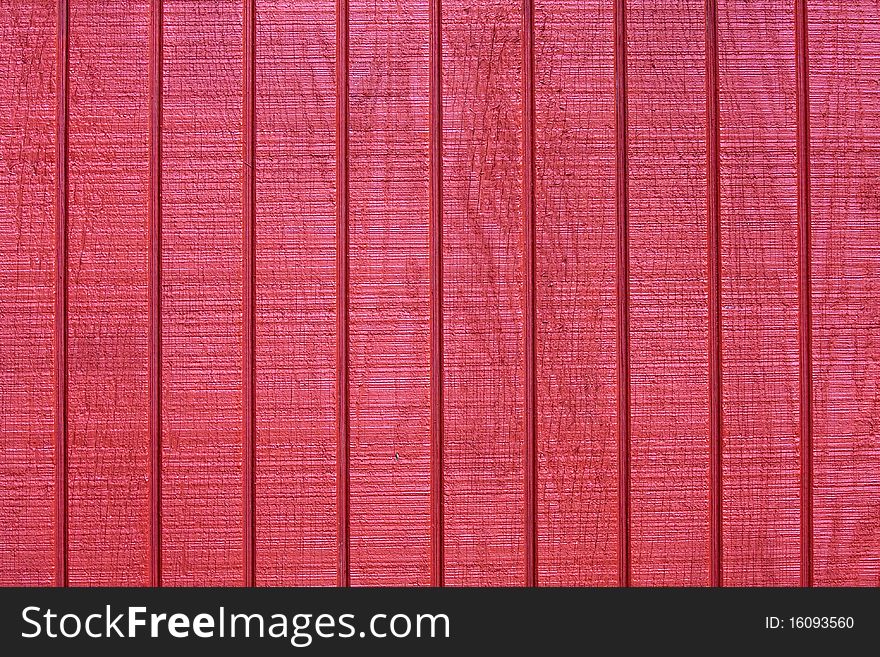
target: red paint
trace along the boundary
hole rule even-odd
[[[56,388],[55,411],[55,504],[56,510],[55,529],[55,582],[57,586],[67,586],[69,580],[68,567],[68,420],[68,182],[69,32],[69,17],[67,0],[58,0],[57,10],[56,71],[56,127],[55,248],[55,382]]]
[[[443,343],[443,125],[442,109],[443,101],[442,74],[443,67],[442,20],[442,0],[431,0],[429,10],[430,33],[429,38],[429,83],[430,117],[429,135],[430,211],[430,290],[431,350],[430,355],[431,405],[431,586],[441,586],[445,585],[444,570],[444,473],[443,462],[444,450]]]
[[[632,585],[710,585],[711,556],[710,429],[709,296],[707,226],[707,197],[706,20],[703,0],[630,1],[627,14],[629,181],[631,440],[630,516],[631,580]]]
[[[242,200],[243,302],[243,360],[242,364],[244,440],[243,496],[244,520],[244,581],[246,586],[254,586],[256,582],[256,524],[255,511],[256,481],[255,477],[256,459],[256,300],[256,173],[256,139],[255,116],[256,92],[255,58],[256,38],[256,16],[254,0],[244,0],[243,19],[243,90],[242,94],[243,134]]]
[[[721,258],[720,125],[718,77],[717,0],[706,0],[706,153],[707,197],[706,206],[707,216],[709,343],[709,449],[710,470],[709,474],[710,534],[710,582],[712,586],[720,586],[723,578],[722,547],[723,512],[722,447],[723,424],[722,409],[722,391]]]
[[[162,187],[161,183],[163,55],[162,40],[163,14],[163,0],[154,0],[150,3],[149,64],[150,124],[149,177],[149,314],[149,410],[150,478],[150,586],[161,586],[161,520],[162,392],[162,225]]]
[[[349,171],[349,7],[348,0],[337,0],[336,5],[336,250],[336,378],[336,416],[337,434],[336,473],[338,526],[337,533],[337,586],[349,586],[351,573],[350,558],[350,456],[351,443],[350,424],[350,391],[349,362],[350,330],[349,307],[350,281],[349,256]]]
[[[257,398],[256,491],[256,564],[258,585],[334,585],[337,581],[337,547],[336,426],[336,163],[335,0],[307,3],[262,0],[257,4],[256,79],[256,346]]]
[[[801,586],[812,586],[814,582],[813,567],[813,404],[812,305],[810,168],[809,52],[809,27],[806,0],[797,0],[795,4],[795,43],[797,99],[797,194],[798,236],[798,308],[800,449],[801,461],[800,468],[801,490],[800,500],[801,520]]]
[[[800,566],[799,444],[798,287],[795,52],[793,2],[771,0],[760,5],[767,20],[757,23],[749,11],[756,5],[750,0],[726,0],[718,3],[718,22],[721,203],[721,307],[723,392],[723,586],[797,586]]]
[[[243,212],[242,203],[243,103],[242,2],[216,4],[187,0],[164,5],[163,46],[164,61],[162,171],[162,561],[162,585],[241,585],[245,579],[243,483],[244,479],[243,320]]]
[[[876,85],[880,23],[871,2],[704,0],[671,1],[427,0],[345,0],[206,2],[15,0],[0,19],[4,50],[22,54],[0,64],[0,361],[0,542],[0,584],[81,585],[875,585],[880,582],[878,353],[876,141],[880,118]]]
[[[149,4],[118,1],[106,3],[69,3],[69,65],[67,235],[67,495],[68,529],[67,578],[70,585],[148,585],[151,571],[151,466],[149,376],[150,338],[149,257],[150,134],[149,79],[144,75],[149,59]]]
[[[525,476],[525,518],[526,586],[538,586],[537,491],[537,445],[536,300],[536,272],[535,181],[535,157],[534,148],[535,136],[534,49],[533,0],[523,0],[522,19],[523,30],[522,53],[523,162],[522,203],[524,231],[524,307],[523,311],[524,333],[525,450]]]
[[[880,274],[877,255],[880,248],[880,233],[877,229],[878,201],[876,175],[880,160],[875,146],[880,129],[876,85],[880,69],[880,22],[874,5],[868,2],[842,3],[825,1],[810,3],[808,16],[810,149],[809,162],[811,234],[812,374],[813,386],[812,413],[812,454],[813,582],[820,586],[877,586],[880,582],[880,454],[878,419],[880,415],[880,349],[877,327],[880,322]]]
[[[616,292],[617,330],[616,334],[617,366],[617,419],[618,461],[617,465],[618,481],[618,574],[617,585],[629,587],[631,580],[630,520],[631,422],[631,390],[629,329],[630,299],[629,281],[630,273],[629,255],[628,124],[626,34],[626,0],[615,0],[613,17],[614,42],[615,193],[616,247]]]
[[[522,109],[522,0],[494,0],[477,4],[464,0],[450,0],[443,4],[444,173],[444,432],[446,584],[451,585],[522,585],[526,583],[525,484],[524,287]]]
[[[351,429],[350,501],[351,585],[429,585],[431,580],[430,253],[430,194],[429,9],[427,1],[414,6],[406,0],[378,4],[361,0],[350,0],[350,140],[349,144],[350,212],[350,395]]]
[[[6,7],[0,14],[0,39],[4,50],[20,54],[0,59],[0,161],[0,332],[0,532],[0,584],[7,586],[21,584],[50,586],[63,580],[57,551],[58,505],[56,472],[55,293],[55,199],[58,182],[56,158],[57,138],[57,8],[55,3],[25,2]]]
[[[615,585],[619,581],[620,476],[617,401],[618,382],[617,305],[618,207],[616,171],[618,164],[614,62],[614,8],[603,0],[588,2],[535,2],[535,156],[537,424],[538,585]]]

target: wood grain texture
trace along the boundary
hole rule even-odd
[[[698,0],[667,0],[644,2],[640,0],[629,3],[627,24],[629,125],[632,445],[631,515],[632,584],[637,585],[698,585],[709,583],[709,545],[708,340],[707,271],[705,29],[704,4]]]
[[[780,0],[720,0],[719,5],[719,66],[721,137],[723,420],[723,510],[724,586],[774,586],[799,584],[800,550],[799,452],[797,211],[795,79],[793,3]]]
[[[149,3],[88,1],[72,4],[70,16],[69,223],[68,305],[69,337],[68,358],[69,580],[71,585],[144,585],[148,584],[150,515],[149,492],[150,456],[148,434],[148,248],[147,215],[149,132],[148,120],[148,73]]]
[[[430,574],[430,350],[428,159],[429,96],[428,91],[428,3],[402,0],[381,3],[350,0],[350,252],[350,395],[351,413],[350,478],[351,584],[356,585],[428,585]]]
[[[335,297],[335,17],[333,0],[302,5],[276,0],[257,5],[257,41],[257,367],[258,433],[257,456],[257,584],[262,585],[332,585],[336,580]]]
[[[618,579],[617,530],[618,518],[616,340],[616,247],[613,22],[612,9],[608,2],[572,0],[549,2],[540,0],[535,4],[536,70],[536,181],[538,339],[539,583],[549,585],[614,585]]]
[[[523,255],[522,195],[521,4],[514,0],[491,0],[477,5],[461,0],[444,3],[443,33],[444,143],[444,212],[445,502],[446,582],[451,585],[522,585],[525,580],[524,524]]]
[[[880,3],[876,0],[302,0],[165,0],[163,21],[156,0],[8,0],[0,15],[0,236],[0,584],[240,585],[285,585],[880,585],[880,202],[875,174],[880,164]]]
[[[430,491],[431,497],[431,586],[441,586],[445,584],[444,477],[444,413],[443,282],[443,150],[442,31],[442,0],[429,0],[429,110],[430,114],[429,137],[429,199],[430,221],[429,233],[430,251],[430,332],[431,348],[430,359],[431,473]]]
[[[880,132],[880,4],[873,1],[849,2],[822,0],[809,3],[809,37],[813,310],[814,446],[813,462],[814,578],[816,585],[880,585],[880,330],[880,233],[877,220],[880,202],[877,174],[880,158],[877,137]]]
[[[237,585],[243,582],[242,408],[242,9],[241,2],[217,4],[183,0],[166,5],[164,17],[163,162],[163,497],[162,518],[163,584]]]
[[[56,2],[33,0],[14,3],[0,11],[0,46],[6,54],[0,62],[0,268],[0,486],[0,585],[53,585],[56,576],[54,483],[55,477],[54,426],[55,383],[54,378],[54,244],[55,136]]]

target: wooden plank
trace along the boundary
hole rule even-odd
[[[350,188],[350,344],[350,533],[351,583],[355,585],[413,585],[430,583],[430,347],[428,161],[429,96],[428,91],[428,3],[396,0],[380,3],[351,0],[350,5],[350,145],[349,166]]]
[[[535,7],[536,51],[536,189],[538,337],[539,583],[550,585],[616,585],[618,580],[617,368],[615,162],[613,11],[609,3],[593,0],[537,1]]]
[[[162,548],[162,584],[236,585],[244,582],[243,518],[242,287],[242,3],[216,4],[185,0],[166,5],[164,17],[163,164],[163,355]]]
[[[69,580],[72,585],[146,585],[149,581],[150,481],[148,374],[148,251],[147,214],[149,182],[148,66],[149,2],[118,2],[75,2],[70,13],[69,225],[68,287],[69,345],[68,360]]]
[[[149,70],[158,43],[149,0],[16,0],[0,13],[0,44],[17,55],[0,64],[0,419],[0,544],[0,584],[147,584],[154,581],[162,547],[161,584],[251,584],[274,585],[560,584],[565,585],[875,585],[880,583],[878,277],[877,185],[880,22],[873,3],[830,0],[580,0],[258,1],[165,3],[164,61]],[[256,7],[255,48],[246,39],[244,7]],[[630,457],[631,488],[621,489],[621,455]],[[162,159],[150,132],[162,119]],[[622,6],[628,15],[621,43],[615,31]],[[161,509],[151,489],[161,470]],[[161,249],[162,281],[150,257]],[[619,295],[629,286],[629,314]],[[69,4],[69,26],[57,16]]]
[[[880,72],[880,20],[875,3],[852,3],[822,0],[809,3],[809,32],[810,180],[812,217],[813,437],[813,462],[814,584],[828,586],[850,585],[873,586],[880,584],[880,377],[880,233],[877,219],[880,208],[877,180],[880,152],[877,140],[880,133],[880,97],[876,83]]]
[[[276,0],[257,5],[257,306],[258,434],[257,461],[257,580],[259,585],[328,585],[336,583],[335,344],[335,18],[333,0],[302,5]]]
[[[631,331],[632,440],[631,447],[631,522],[632,584],[637,585],[697,585],[710,583],[710,543],[708,345],[707,145],[705,69],[705,12],[702,0],[631,1],[627,17],[628,55]]]
[[[452,585],[517,585],[525,583],[524,414],[523,258],[522,183],[522,26],[521,3],[515,0],[492,0],[478,4],[457,0],[443,4],[444,267],[445,423],[445,513],[446,583]]]
[[[0,586],[51,585],[56,581],[55,447],[54,434],[55,379],[54,374],[55,262],[54,217],[56,122],[56,3],[25,0],[0,11],[0,48],[16,56],[5,56],[0,63],[0,183],[0,333],[0,467],[0,559]]]
[[[794,16],[794,4],[783,0],[721,0],[719,7],[719,62],[720,70],[723,334],[724,499],[724,586],[774,586],[799,584],[800,556],[798,338],[797,205]]]

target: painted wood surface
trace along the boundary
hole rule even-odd
[[[697,585],[710,583],[710,458],[708,258],[707,153],[706,15],[701,0],[628,2],[627,35],[629,154],[630,346],[631,370],[631,496],[630,531],[632,584],[640,585]]]
[[[256,325],[259,412],[257,416],[257,524],[257,584],[324,585],[336,583],[337,549],[335,387],[335,273],[336,251],[335,224],[335,10],[332,0],[305,5],[280,1],[260,4],[256,45],[257,99],[256,154],[257,302]]]
[[[880,585],[880,242],[878,188],[880,6],[873,0],[416,0],[232,0],[210,4],[191,0],[10,0],[0,10],[0,277],[0,585]]]
[[[821,585],[880,585],[880,394],[880,258],[879,200],[875,174],[880,163],[877,136],[880,125],[880,90],[877,85],[880,26],[877,3],[822,2],[809,14],[809,91],[812,240],[811,252],[813,319],[813,502],[815,582]]]
[[[149,82],[143,74],[149,59],[149,3],[112,2],[103,4],[71,3],[69,16],[68,215],[67,285],[68,289],[67,505],[68,509],[68,579],[70,584],[143,585],[149,581],[150,544],[149,339],[149,235],[147,231],[149,182]]]
[[[794,3],[780,1],[762,3],[763,14],[754,15],[748,2],[719,2],[719,73],[721,133],[722,269],[722,343],[724,442],[724,584],[735,586],[762,585],[795,585],[800,582],[799,417],[798,303],[798,202]]]

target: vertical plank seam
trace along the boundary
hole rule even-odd
[[[707,189],[709,332],[709,423],[710,463],[709,488],[710,506],[710,582],[712,586],[723,586],[723,546],[722,539],[723,517],[722,503],[723,489],[722,461],[723,455],[722,397],[721,270],[721,210],[720,187],[720,118],[718,72],[717,15],[717,0],[706,0],[706,66],[707,120]]]
[[[243,485],[244,525],[243,531],[244,571],[244,586],[256,586],[256,512],[255,508],[256,424],[256,283],[255,260],[256,224],[255,153],[256,148],[255,73],[256,23],[255,0],[244,0],[243,31],[243,188],[243,342],[244,477]]]
[[[800,426],[801,442],[800,448],[801,466],[801,585],[806,587],[813,586],[813,429],[812,406],[813,387],[812,366],[812,326],[810,162],[809,87],[809,53],[807,0],[795,0],[796,40],[797,148],[798,231],[798,297]]]
[[[161,226],[162,220],[161,195],[161,173],[162,87],[163,83],[162,40],[163,0],[153,0],[151,4],[149,93],[150,97],[150,138],[149,165],[150,169],[149,212],[149,313],[150,317],[149,362],[149,395],[150,485],[150,569],[149,580],[151,586],[161,586],[161,402],[162,327],[161,320],[161,263]]]
[[[56,528],[55,545],[56,550],[55,578],[57,586],[67,586],[69,582],[68,561],[68,412],[68,271],[68,159],[69,79],[69,21],[67,0],[58,0],[57,11],[56,64],[56,157],[55,224],[56,240],[55,269],[55,374],[56,382],[55,435],[56,482],[55,498]]]
[[[533,0],[523,0],[522,82],[523,128],[523,179],[522,183],[525,254],[524,344],[525,358],[525,529],[526,586],[538,586],[537,508],[537,415],[536,372],[536,241],[535,212],[535,136],[534,113],[535,109],[534,88],[534,9]]]
[[[336,166],[337,272],[337,446],[337,534],[338,552],[337,581],[339,586],[350,586],[349,489],[350,430],[349,425],[349,364],[348,360],[349,324],[348,312],[349,264],[348,254],[349,242],[348,175],[349,87],[349,27],[348,0],[337,0],[336,9],[337,38],[336,49]]]
[[[431,585],[444,586],[444,481],[443,458],[444,454],[443,357],[443,256],[442,153],[443,135],[442,106],[442,0],[430,0],[430,66],[429,79],[430,111],[430,199],[431,349],[430,357],[431,385]]]
[[[616,274],[617,312],[617,374],[618,396],[618,489],[619,497],[618,520],[619,559],[618,564],[618,585],[625,587],[631,585],[630,524],[630,435],[631,431],[630,392],[629,299],[629,254],[628,177],[628,119],[626,61],[626,0],[614,0],[614,74],[615,108],[616,186],[617,270]]]

